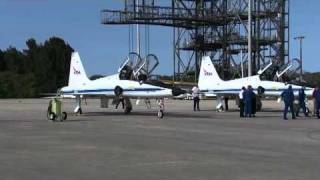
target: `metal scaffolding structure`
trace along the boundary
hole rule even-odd
[[[169,0],[165,1],[144,0],[140,0],[139,4],[134,0],[125,0],[124,10],[101,10],[101,23],[106,25],[133,24],[158,25],[163,26],[173,27],[173,49],[174,55],[173,62],[174,76],[176,81],[191,78],[196,81],[199,71],[201,57],[204,55],[210,55],[218,68],[220,74],[223,79],[231,79],[238,75],[240,71],[240,60],[243,60],[245,69],[247,68],[248,56],[248,4],[250,0]],[[289,63],[289,0],[252,0],[251,13],[252,23],[250,27],[252,32],[251,43],[252,50],[251,59],[251,65],[253,74],[272,61],[274,66],[281,67]]]

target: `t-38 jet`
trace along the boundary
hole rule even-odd
[[[302,87],[303,86],[299,86],[285,83],[271,81],[261,80],[259,75],[231,80],[227,81],[223,81],[219,76],[214,66],[210,57],[205,55],[202,59],[200,72],[199,77],[198,85],[201,92],[211,94],[217,94],[217,109],[220,110],[223,106],[222,100],[221,96],[230,96],[237,97],[242,87],[246,87],[249,85],[251,85],[255,93],[264,96],[273,96],[280,97],[282,92],[286,89],[291,85],[293,89],[295,96]],[[305,86],[305,92],[307,96],[311,96],[314,89]],[[259,109],[261,109],[262,104],[260,100],[260,105]]]
[[[158,85],[162,83],[157,83],[157,85],[148,84],[144,76],[139,75],[139,79],[134,81],[132,77],[134,73],[138,78],[139,71],[144,64],[145,63],[141,63],[136,69],[136,71],[127,64],[121,66],[118,73],[113,75],[108,76],[95,80],[89,80],[87,76],[83,66],[78,52],[74,52],[71,58],[69,79],[68,86],[64,87],[59,90],[60,95],[71,95],[75,96],[76,100],[76,107],[74,110],[75,113],[82,113],[81,102],[81,98],[86,96],[91,97],[97,97],[107,99],[111,98],[111,99],[120,97],[124,99],[125,108],[125,113],[130,113],[132,109],[132,105],[130,99],[158,99],[162,103],[164,102],[163,98],[177,96],[186,92],[178,88],[167,88]],[[158,114],[159,118],[163,116],[163,104],[161,104]]]

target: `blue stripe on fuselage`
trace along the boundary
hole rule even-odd
[[[75,90],[67,91],[63,91],[63,93],[67,94],[71,94],[75,93],[79,94],[84,93],[94,93],[101,92],[99,93],[104,92],[112,92],[115,90],[113,89],[89,89],[87,90]],[[164,90],[165,89],[157,88],[139,88],[137,89],[125,89],[122,91],[127,92],[141,92],[145,91],[148,92],[152,92]]]
[[[242,90],[240,89],[221,89],[217,90],[204,90],[200,92],[209,92],[213,93],[218,92],[239,92]],[[265,93],[266,91],[277,92],[281,92],[287,89],[287,88],[282,89],[284,88],[280,89],[265,89]],[[301,89],[299,88],[295,88],[294,90],[294,88],[291,90],[295,91],[299,91]],[[307,88],[305,89],[306,91],[313,90],[311,88]],[[254,91],[256,91],[259,89],[254,89]]]

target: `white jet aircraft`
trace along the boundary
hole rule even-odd
[[[246,87],[249,85],[251,85],[255,93],[260,95],[269,96],[273,96],[280,97],[282,92],[286,89],[291,85],[295,95],[298,95],[298,90],[303,87],[300,86],[278,82],[261,80],[258,74],[250,77],[242,78],[226,81],[221,80],[214,66],[210,57],[205,55],[202,59],[200,72],[199,77],[198,85],[201,92],[211,94],[217,94],[217,108],[219,111],[223,107],[223,103],[220,96],[232,96],[237,97],[243,86]],[[311,96],[314,89],[305,86],[305,92],[307,96]],[[260,106],[259,108],[260,110],[262,105],[260,101]]]
[[[59,92],[60,95],[72,95],[76,97],[76,107],[73,112],[77,113],[82,114],[81,103],[81,98],[87,96],[94,96],[102,98],[116,98],[120,96],[124,98],[125,102],[125,113],[130,113],[132,109],[132,105],[129,98],[146,99],[160,99],[163,103],[163,99],[167,97],[171,97],[179,95],[184,92],[183,90],[176,88],[171,89],[152,85],[132,80],[126,80],[120,79],[120,73],[105,77],[95,80],[89,80],[87,76],[78,53],[74,52],[71,58],[69,78],[68,86],[61,88]],[[160,107],[158,114],[159,118],[163,116],[163,108]]]

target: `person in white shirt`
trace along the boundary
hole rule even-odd
[[[240,117],[244,117],[244,91],[247,89],[244,87],[242,87],[241,91],[239,93],[239,101],[240,113]]]
[[[199,90],[198,86],[194,86],[192,89],[192,93],[194,105],[193,104],[194,111],[200,111],[199,104],[200,100],[199,95],[200,97],[200,88]]]

